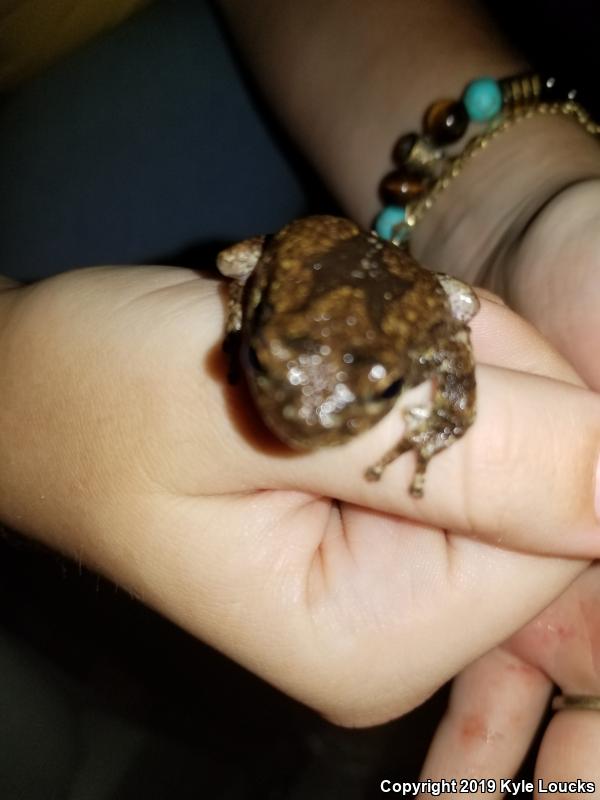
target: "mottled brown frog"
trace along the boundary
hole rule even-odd
[[[295,448],[307,449],[340,444],[375,425],[394,405],[402,391],[431,379],[432,402],[404,409],[405,429],[401,440],[364,473],[369,480],[378,480],[387,464],[413,448],[418,462],[409,493],[422,497],[426,467],[431,457],[463,436],[475,419],[475,377],[468,323],[480,307],[471,288],[456,279],[424,269],[404,250],[360,229],[349,220],[328,216],[314,216],[292,222],[272,237],[255,237],[220,252],[217,265],[222,274],[231,278],[227,332],[229,341],[239,336],[239,356],[250,390],[265,423],[280,440]]]

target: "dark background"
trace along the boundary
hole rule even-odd
[[[348,731],[332,726],[135,602],[120,589],[6,530],[0,537],[0,794],[2,800],[151,800],[167,798],[259,798],[265,800],[380,797],[380,779],[415,780],[436,720],[443,711],[447,690],[403,720],[369,730]],[[2,272],[23,280],[35,280],[65,269],[96,263],[165,263],[209,266],[219,243],[278,228],[292,217],[333,207],[308,167],[271,120],[241,71],[210,5],[190,0],[163,0],[84,47],[0,101],[0,261]],[[591,111],[599,112],[595,81],[598,70],[596,3],[519,2],[487,3],[510,39],[522,48],[535,66],[572,77],[573,84],[587,89]],[[522,774],[530,778],[532,765],[527,763]]]

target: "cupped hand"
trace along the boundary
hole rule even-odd
[[[467,436],[431,462],[423,500],[412,499],[407,491],[413,468],[412,455],[401,457],[375,486],[363,480],[364,469],[400,434],[401,416],[395,409],[384,421],[349,445],[305,455],[292,454],[264,435],[240,388],[226,388],[219,345],[223,328],[223,300],[217,283],[188,270],[150,267],[89,269],[64,274],[30,287],[9,290],[11,306],[0,340],[3,399],[0,409],[0,505],[5,521],[107,575],[166,616],[274,684],[338,722],[354,725],[382,722],[417,705],[447,679],[530,620],[581,572],[585,562],[530,555],[507,548],[592,557],[600,551],[600,531],[592,504],[600,428],[600,399],[580,386],[571,368],[525,323],[496,301],[485,301],[473,327],[478,363],[479,417]]]
[[[573,695],[600,695],[600,564],[586,570],[553,604],[503,646],[495,649],[467,668],[455,682],[448,710],[438,730],[424,768],[424,777],[436,779],[448,776],[491,779],[497,782],[497,792],[486,792],[484,796],[502,796],[500,780],[513,777],[525,755],[547,707],[554,683],[562,693]],[[593,783],[597,792],[600,788],[600,713],[588,710],[563,710],[555,712],[543,734],[536,760],[535,797],[540,796],[538,780],[544,786],[553,781],[573,782],[579,780]]]

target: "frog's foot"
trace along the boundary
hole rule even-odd
[[[424,478],[428,462],[437,449],[433,449],[423,440],[429,438],[431,430],[431,420],[434,413],[431,404],[406,408],[403,413],[406,425],[404,436],[397,445],[384,454],[380,460],[366,470],[365,478],[370,481],[378,481],[381,477],[385,468],[408,450],[416,450],[417,462],[416,469],[408,492],[415,497],[423,497]]]
[[[403,412],[406,424],[403,439],[366,472],[368,480],[378,480],[385,467],[403,453],[410,449],[415,451],[417,459],[416,471],[409,490],[413,497],[423,496],[424,478],[427,466],[433,456],[463,436],[475,419],[475,385],[473,357],[468,340],[468,332],[464,325],[458,328],[453,336],[446,338],[440,346],[432,349],[432,369],[433,397],[430,405],[410,407]],[[439,353],[444,356],[440,364]]]
[[[242,300],[244,286],[248,278],[252,273],[262,254],[265,238],[264,236],[257,236],[235,244],[219,252],[217,256],[217,266],[220,273],[224,276],[232,279],[228,289],[228,304],[227,309],[226,332],[227,338],[241,329],[243,316],[242,311]]]
[[[265,236],[257,236],[235,244],[219,252],[217,256],[217,267],[222,275],[232,279],[228,286],[226,321],[226,333],[222,349],[229,358],[228,382],[233,385],[239,381],[239,371],[238,358],[240,342],[240,335],[243,319],[243,308],[242,303],[245,283],[252,273],[262,254]]]
[[[449,446],[463,435],[470,422],[454,412],[452,406],[440,403],[440,395],[437,391],[432,404],[412,407],[404,410],[403,414],[406,425],[404,435],[398,444],[387,452],[377,463],[368,468],[365,474],[366,479],[372,481],[379,480],[386,466],[391,463],[404,453],[414,449],[416,456],[416,468],[409,490],[410,495],[418,498],[423,496],[426,469],[432,457]]]

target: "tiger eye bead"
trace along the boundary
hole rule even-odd
[[[443,153],[429,139],[421,137],[414,133],[409,133],[401,137],[396,143],[392,153],[392,157],[395,163],[400,166],[405,167],[411,170],[423,171],[435,162],[441,159]]]
[[[400,165],[404,164],[409,158],[411,152],[417,143],[419,138],[419,136],[415,133],[409,133],[400,137],[395,144],[392,154],[393,161]]]
[[[460,140],[468,128],[469,117],[463,102],[452,100],[439,100],[431,105],[425,113],[423,123],[424,132],[439,146],[444,146]]]
[[[380,197],[385,204],[404,206],[422,194],[428,186],[430,182],[422,172],[416,172],[401,168],[393,171],[384,176],[380,184],[379,189]]]

